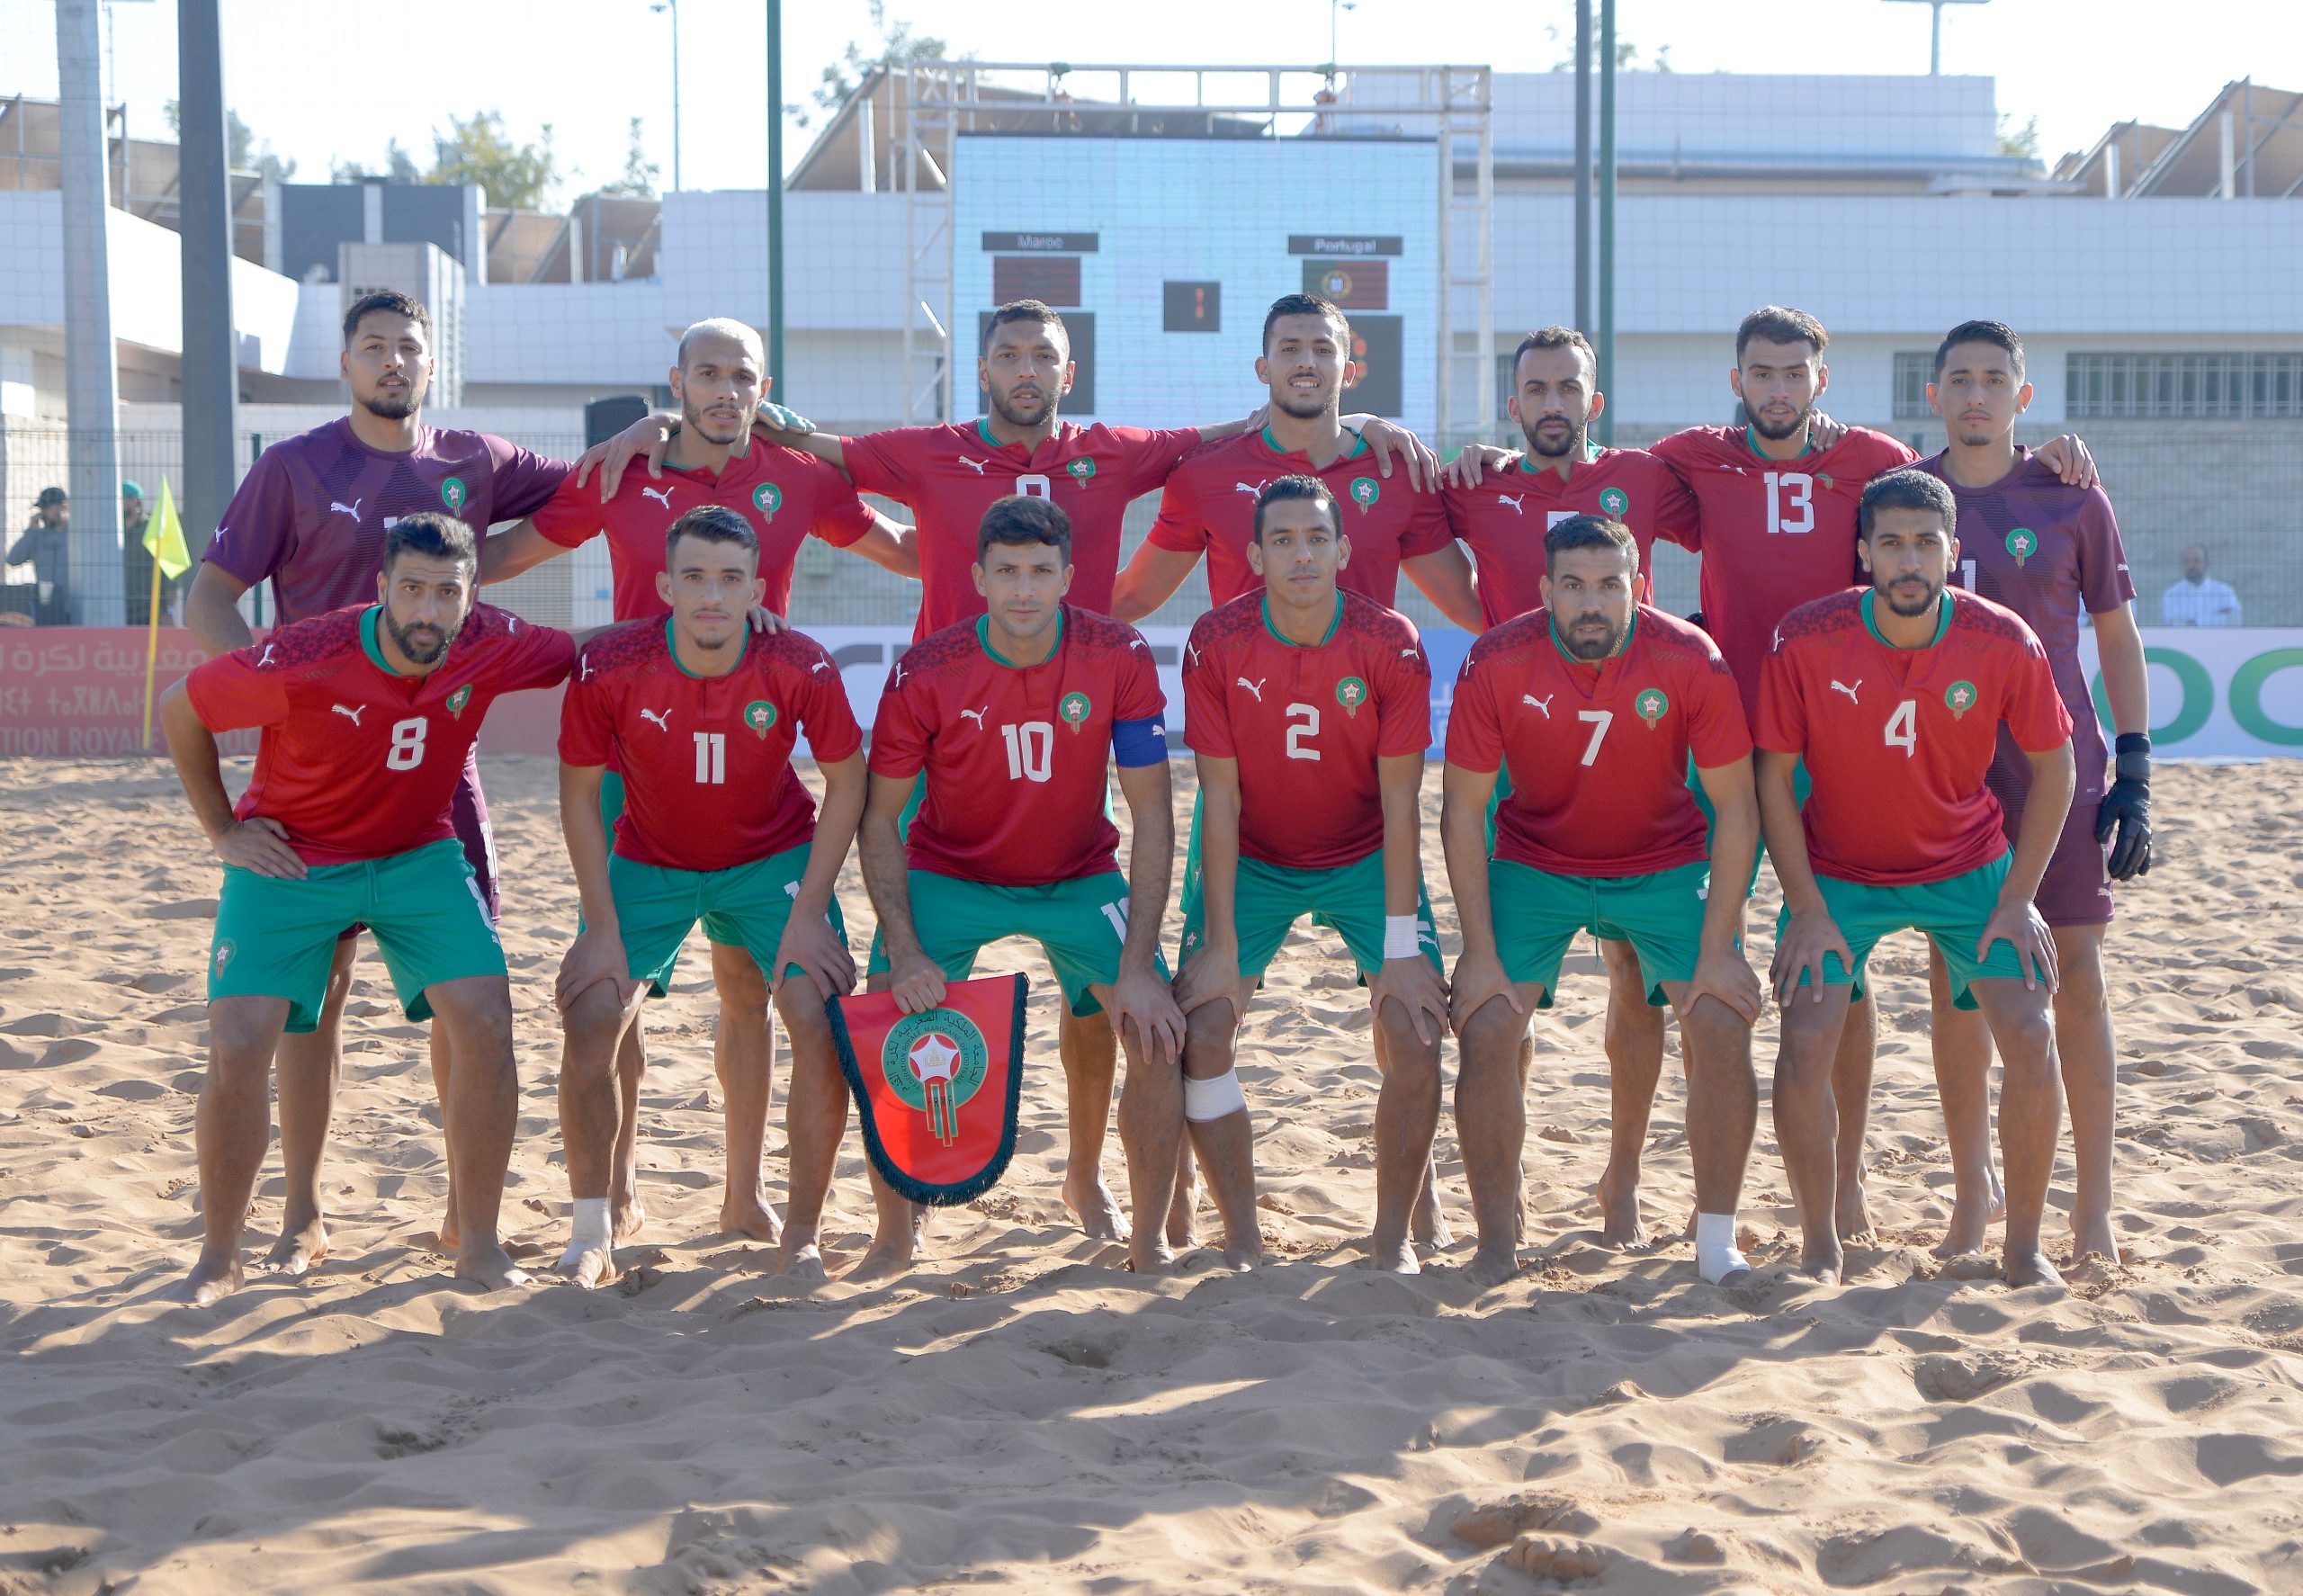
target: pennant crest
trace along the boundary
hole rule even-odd
[[[907,1199],[934,1206],[963,1205],[996,1184],[1013,1156],[1017,1126],[1025,1017],[1026,978],[1019,974],[947,983],[944,1005],[919,1014],[901,1014],[890,993],[829,998],[826,1003],[842,1071],[857,1104],[867,1155],[883,1178]]]

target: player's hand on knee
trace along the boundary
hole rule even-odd
[[[620,934],[588,925],[578,937],[564,957],[555,982],[555,1006],[563,1015],[590,988],[604,982],[613,982],[619,1009],[630,1006],[637,985],[632,979]]]
[[[920,1013],[939,1006],[945,996],[946,983],[943,972],[921,952],[916,951],[891,960],[891,991],[902,1013]]]
[[[2059,976],[2053,935],[2030,899],[2001,900],[1979,937],[1976,955],[1979,963],[1987,958],[1992,945],[2003,940],[2011,945],[2023,971],[2027,990],[2044,986],[2050,993],[2056,990]]]
[[[1241,983],[1236,944],[1223,945],[1205,939],[1185,961],[1172,985],[1173,997],[1181,1013],[1187,1014],[1208,1002],[1232,997]]]
[[[257,815],[227,829],[214,842],[213,850],[222,862],[262,875],[288,880],[304,880],[309,873],[302,860],[287,843],[285,829],[278,821]]]
[[[1465,446],[1441,470],[1441,480],[1444,485],[1467,489],[1477,487],[1485,475],[1506,471],[1520,458],[1518,453],[1489,444],[1474,443]]]
[[[1370,1000],[1378,1016],[1385,1000],[1397,1001],[1409,1018],[1420,1040],[1427,1044],[1437,1042],[1450,1026],[1447,986],[1438,971],[1420,952],[1408,957],[1387,959],[1369,979]]]
[[[770,635],[793,630],[786,618],[762,605],[754,605],[748,614],[748,628],[753,632]]]
[[[828,998],[854,991],[857,969],[845,937],[832,927],[827,917],[804,918],[795,914],[786,923],[768,972],[771,996],[780,991],[790,966],[797,965],[815,985],[820,997]]]
[[[1114,984],[1110,1019],[1124,1038],[1130,1025],[1153,1062],[1163,1063],[1180,1061],[1185,1031],[1184,1014],[1169,985],[1152,970],[1124,971]]]
[[[1851,950],[1828,911],[1820,908],[1793,914],[1778,941],[1770,968],[1770,982],[1779,1004],[1787,1007],[1791,1003],[1804,973],[1813,987],[1812,1002],[1823,1001],[1826,955],[1837,954],[1844,968],[1852,971],[1854,961]]]
[[[1689,990],[1687,1007],[1691,1009],[1698,1000],[1709,994],[1739,1016],[1748,1024],[1756,1024],[1763,1012],[1765,995],[1758,977],[1739,950],[1730,946],[1701,952]]]
[[[1499,958],[1492,955],[1478,955],[1467,951],[1459,956],[1451,985],[1451,1025],[1459,1038],[1475,1014],[1491,1000],[1500,998],[1522,1018],[1528,1010]]]

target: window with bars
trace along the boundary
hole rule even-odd
[[[2303,419],[2303,351],[2267,353],[2071,354],[2067,358],[2066,416],[2074,420],[2133,418]]]
[[[1897,353],[1894,357],[1893,385],[1893,419],[1925,419],[1932,415],[1925,391],[1933,376],[1934,354],[1931,352],[1915,353]]]

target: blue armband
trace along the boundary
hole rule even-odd
[[[1155,716],[1136,720],[1116,720],[1113,722],[1112,743],[1114,756],[1118,765],[1125,769],[1159,764],[1168,758],[1168,746],[1163,717]]]

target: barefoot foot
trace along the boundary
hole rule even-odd
[[[1639,1249],[1649,1245],[1650,1237],[1644,1224],[1637,1188],[1635,1170],[1627,1179],[1606,1174],[1593,1189],[1602,1215],[1601,1246],[1619,1250]]]
[[[300,1225],[283,1225],[283,1233],[266,1256],[263,1267],[270,1272],[291,1276],[302,1275],[327,1257],[327,1233],[323,1222],[317,1215]]]
[[[614,1195],[611,1203],[611,1232],[614,1241],[619,1243],[631,1242],[638,1236],[646,1223],[645,1209],[635,1189]]]
[[[1116,1199],[1098,1174],[1081,1181],[1067,1178],[1062,1196],[1065,1205],[1073,1214],[1084,1233],[1093,1240],[1120,1240],[1125,1234]]]
[[[532,1280],[527,1272],[519,1268],[499,1244],[491,1238],[458,1250],[453,1273],[457,1278],[473,1281],[492,1291],[526,1285]]]
[[[2036,1249],[2020,1250],[2011,1247],[2003,1254],[2003,1275],[2011,1288],[2043,1285],[2060,1287],[2064,1283],[2061,1274],[2041,1251]]]
[[[812,1234],[802,1235],[788,1231],[779,1248],[774,1275],[798,1281],[819,1282],[828,1279],[828,1273],[818,1242]]]
[[[584,1289],[595,1289],[611,1283],[620,1276],[609,1248],[584,1243],[571,1243],[555,1264],[556,1271]]]
[[[1492,1248],[1482,1246],[1465,1268],[1465,1275],[1482,1289],[1497,1286],[1515,1277],[1519,1269],[1515,1247]]]
[[[1395,1239],[1372,1238],[1370,1245],[1371,1266],[1378,1271],[1406,1275],[1420,1274],[1420,1267],[1412,1246],[1405,1235]]]
[[[2092,1257],[2112,1265],[2118,1265],[2123,1260],[2108,1214],[2085,1214],[2074,1210],[2071,1224],[2074,1263]]]
[[[1852,1241],[1870,1238],[1875,1232],[1868,1209],[1867,1190],[1860,1179],[1852,1181],[1842,1179],[1838,1187],[1835,1217],[1837,1230],[1842,1239]]]
[[[782,1240],[784,1228],[782,1223],[762,1199],[756,1188],[752,1192],[741,1195],[731,1193],[724,1199],[719,1220],[721,1233],[739,1235],[765,1243],[778,1244]]]
[[[1984,1244],[1990,1224],[1999,1215],[1988,1196],[1970,1201],[1956,1197],[1944,1238],[1931,1251],[1936,1258],[1947,1260],[1978,1251]]]
[[[1844,1273],[1843,1252],[1837,1241],[1824,1246],[1808,1246],[1803,1251],[1797,1273],[1819,1285],[1836,1286],[1842,1284]]]
[[[237,1256],[213,1257],[204,1252],[176,1293],[182,1300],[194,1306],[209,1305],[239,1289],[245,1283],[245,1276]]]

